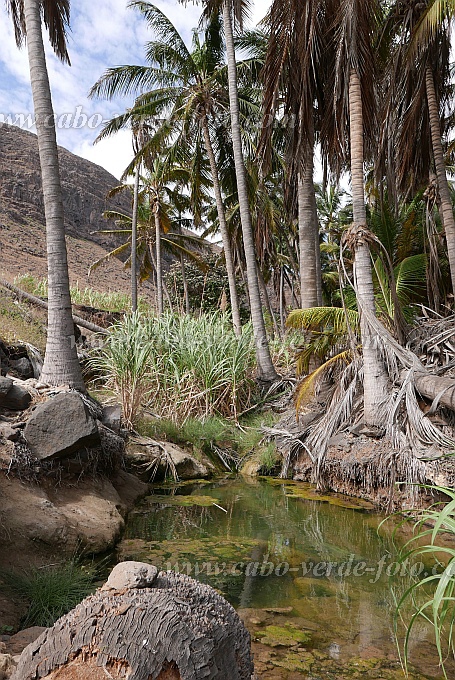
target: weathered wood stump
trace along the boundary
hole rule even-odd
[[[250,649],[250,637],[235,611],[215,590],[184,575],[171,572],[159,572],[152,566],[134,562],[125,562],[116,566],[105,585],[55,624],[24,650],[12,680],[110,680],[196,680],[207,679],[228,680],[251,680],[254,672]]]

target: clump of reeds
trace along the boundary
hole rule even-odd
[[[236,337],[228,319],[220,314],[204,315],[198,318],[167,313],[159,317],[147,317],[137,313],[125,317],[111,328],[106,344],[92,356],[91,367],[103,376],[108,386],[118,393],[122,402],[124,418],[129,428],[134,426],[141,403],[149,404],[155,414],[180,422],[192,416],[203,418],[216,415],[237,418],[240,412],[249,408],[252,402],[255,386],[252,376],[255,363],[255,355],[252,331],[249,325],[244,328],[240,338]]]

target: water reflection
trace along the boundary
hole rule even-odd
[[[382,517],[362,507],[352,507],[339,496],[331,496],[323,502],[314,499],[314,491],[304,485],[263,481],[247,482],[236,479],[210,485],[156,490],[157,496],[146,499],[129,518],[124,539],[119,547],[120,559],[134,558],[149,561],[162,568],[177,568],[219,589],[234,606],[239,609],[263,653],[265,678],[269,677],[267,664],[282,668],[281,675],[269,676],[287,678],[286,669],[304,669],[318,651],[326,655],[325,660],[347,664],[358,658],[396,660],[397,656],[392,620],[395,605],[394,592],[389,575],[395,571],[392,522],[377,534]],[[441,678],[429,630],[421,625],[411,647],[412,662],[426,675],[417,677]],[[296,628],[307,631],[311,642],[304,645],[291,633]],[[367,677],[400,677],[387,670],[373,671],[366,668]],[[403,575],[396,580],[397,587],[402,593],[410,576]],[[361,675],[341,675],[335,669],[333,677],[365,677]],[[330,664],[324,677],[330,678]]]

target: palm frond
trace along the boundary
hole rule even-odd
[[[319,385],[337,370],[341,367],[344,367],[352,361],[353,356],[351,350],[346,350],[331,358],[301,381],[297,388],[296,395],[296,413],[298,418],[300,412],[311,400],[314,396]]]
[[[293,310],[289,315],[286,324],[288,328],[317,332],[330,329],[334,333],[339,335],[348,333],[347,320],[350,327],[357,332],[359,331],[359,315],[357,311],[349,309],[345,311],[343,308],[335,307],[316,307],[314,308]]]

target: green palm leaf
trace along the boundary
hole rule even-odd
[[[292,328],[298,330],[304,330],[314,332],[319,332],[329,330],[338,335],[347,334],[348,330],[347,319],[350,327],[356,332],[359,331],[359,313],[355,310],[346,310],[336,307],[316,307],[314,308],[293,310],[289,315],[286,324],[288,328]]]

